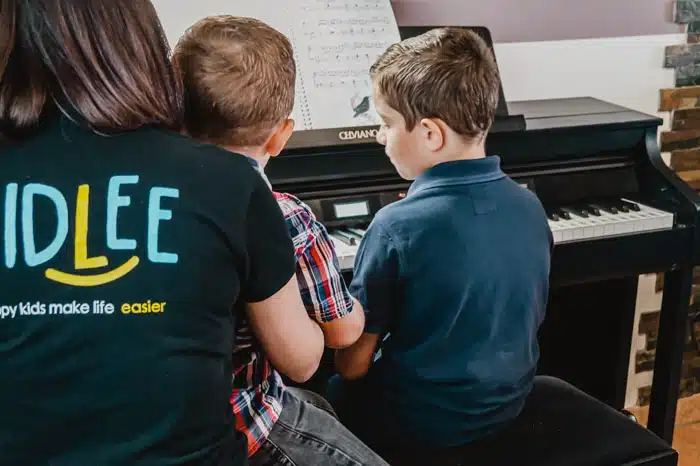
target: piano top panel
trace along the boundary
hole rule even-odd
[[[508,102],[509,114],[523,114],[529,119],[543,118],[561,116],[623,112],[630,109],[595,98],[589,97],[573,97],[575,98],[542,99]]]
[[[579,127],[608,126],[612,127],[617,126],[633,127],[638,126],[659,126],[663,120],[658,117],[647,114],[591,97],[577,97],[569,98],[521,101],[508,102],[509,114],[514,115],[523,114],[526,120],[526,131],[569,129]]]

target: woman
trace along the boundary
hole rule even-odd
[[[246,457],[245,439],[236,438],[229,398],[231,391],[231,359],[236,319],[244,309],[257,333],[279,352],[296,354],[296,360],[279,370],[302,382],[315,371],[324,346],[321,331],[305,314],[294,275],[293,247],[280,211],[268,187],[244,159],[180,136],[182,90],[168,59],[169,50],[156,13],[148,0],[0,0],[0,313],[0,463],[18,465],[240,464]]]

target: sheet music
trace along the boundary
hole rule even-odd
[[[398,26],[389,0],[153,0],[170,43],[173,47],[188,27],[206,16],[224,14],[255,17],[277,29],[289,38],[294,48],[297,67],[296,97],[292,117],[296,120],[296,130],[313,130],[331,128],[376,125],[379,121],[371,99],[370,66],[388,46],[400,40]]]

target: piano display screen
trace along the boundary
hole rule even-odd
[[[365,216],[369,215],[369,205],[367,201],[359,201],[355,202],[351,202],[339,203],[333,205],[336,218],[341,219],[356,217]]]

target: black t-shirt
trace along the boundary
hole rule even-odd
[[[0,147],[0,349],[0,465],[231,465],[246,457],[246,443],[235,432],[229,400],[232,380],[231,361],[236,320],[242,302],[259,302],[274,294],[295,275],[293,249],[282,214],[267,185],[244,158],[169,132],[149,128],[117,135],[98,135],[61,118],[32,140]]]

